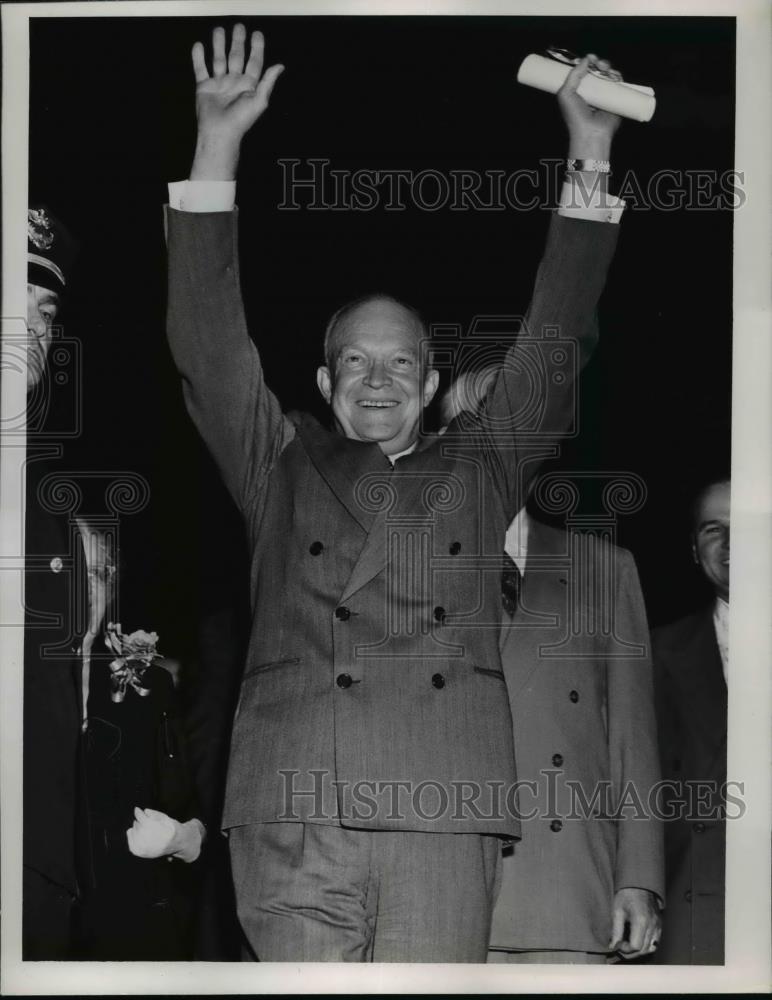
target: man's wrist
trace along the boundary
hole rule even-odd
[[[205,829],[200,820],[194,818],[184,823],[177,823],[177,828],[172,846],[171,856],[187,863],[194,861],[198,858],[205,833]]]
[[[604,135],[583,135],[570,135],[568,159],[591,159],[607,161],[611,158],[611,138]]]
[[[596,192],[600,192],[605,195],[608,191],[609,181],[609,173],[605,172],[588,171],[580,170],[573,170],[566,173],[565,180],[576,187],[586,199],[592,197]]]
[[[240,142],[231,140],[221,140],[214,136],[198,136],[195,152],[189,179],[197,181],[232,181],[236,179],[240,150]]]

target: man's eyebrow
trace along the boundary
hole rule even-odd
[[[714,526],[722,526],[725,522],[720,519],[714,519],[710,519],[700,522],[697,529],[699,531],[707,527]]]

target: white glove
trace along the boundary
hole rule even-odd
[[[134,812],[135,819],[132,827],[127,830],[127,841],[130,852],[136,856],[144,858],[174,857],[189,863],[196,860],[199,856],[205,831],[203,824],[195,818],[182,824],[166,814],[157,810],[135,807]]]

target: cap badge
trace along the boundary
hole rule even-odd
[[[50,219],[44,209],[28,209],[28,237],[31,243],[37,248],[43,250],[47,250],[54,244],[54,235]]]

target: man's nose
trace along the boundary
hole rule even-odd
[[[369,366],[365,378],[365,383],[373,388],[380,388],[391,383],[391,379],[389,374],[383,361],[373,360]]]
[[[27,324],[28,330],[32,335],[39,340],[43,340],[46,336],[47,326],[45,318],[38,312],[28,316]]]

